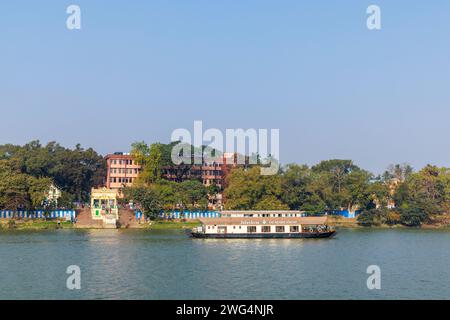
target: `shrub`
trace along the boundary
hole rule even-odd
[[[428,216],[424,210],[420,208],[414,207],[410,208],[405,208],[401,210],[400,219],[401,223],[407,226],[419,226],[425,221],[428,219]]]
[[[386,220],[386,213],[385,211],[381,209],[377,209],[373,208],[374,209],[368,209],[363,211],[358,215],[357,220],[358,224],[365,226],[379,225],[385,222]]]

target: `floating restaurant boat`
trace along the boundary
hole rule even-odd
[[[191,235],[196,238],[325,238],[333,236],[336,232],[327,223],[327,216],[321,217],[283,217],[279,218],[269,217],[262,218],[248,217],[239,218],[234,217],[228,218],[227,217],[211,219],[200,219],[202,226],[191,229]]]

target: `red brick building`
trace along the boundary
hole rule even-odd
[[[176,165],[163,168],[163,177],[168,180],[180,182],[189,179],[197,179],[202,182],[205,186],[216,185],[220,188],[225,187],[225,179],[231,168],[237,166],[237,158],[235,153],[225,153],[222,158],[215,162],[207,163],[205,162],[201,165]]]
[[[226,153],[219,161],[210,163],[204,163],[201,165],[176,165],[163,168],[162,176],[168,180],[180,182],[189,179],[197,179],[202,182],[205,186],[216,185],[220,188],[225,187],[225,179],[227,174],[231,168],[237,166],[237,156],[233,153]],[[105,158],[107,162],[107,168],[106,187],[112,189],[119,189],[125,186],[131,186],[141,171],[141,166],[136,163],[132,155],[119,152],[107,155]]]

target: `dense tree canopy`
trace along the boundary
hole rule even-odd
[[[358,210],[362,211],[359,221],[364,225],[373,224],[389,224],[402,223],[409,226],[418,225],[428,220],[430,216],[450,212],[450,169],[428,165],[418,172],[414,172],[409,165],[391,165],[383,175],[377,177],[353,164],[351,160],[339,160],[335,159],[321,162],[311,168],[305,165],[292,164],[285,166],[278,175],[270,176],[261,176],[256,168],[249,169],[241,168],[233,169],[228,179],[228,186],[224,192],[226,201],[225,205],[226,209],[259,210],[284,209],[301,210],[311,213],[320,213],[346,209],[353,211]]]
[[[395,195],[395,200],[398,207],[405,209],[413,207],[422,209],[427,215],[444,213],[448,213],[450,209],[450,168],[441,168],[434,166],[428,165],[418,172],[410,174],[407,179],[400,184]]]
[[[187,180],[180,183],[172,181],[160,180],[150,184],[140,183],[124,188],[123,192],[126,200],[136,202],[144,213],[148,216],[155,218],[161,210],[191,210],[198,209],[202,210],[207,209],[208,200],[207,195],[207,188],[201,182],[194,180]]]
[[[429,165],[417,172],[413,172],[412,168],[407,165],[396,165],[391,167],[383,176],[383,180],[388,192],[387,198],[392,199],[396,207],[389,210],[385,210],[377,214],[378,220],[373,216],[371,211],[366,212],[358,218],[364,224],[370,224],[370,221],[375,221],[373,224],[397,222],[409,226],[418,226],[425,222],[429,221],[435,215],[450,213],[450,168],[440,168],[435,166]],[[395,219],[393,219],[395,213]]]
[[[271,175],[267,176],[261,175],[260,167],[256,166],[247,170],[243,168],[237,168],[232,170],[227,180],[227,187],[224,192],[224,194],[226,201],[225,208],[232,210],[247,210],[251,209],[258,210],[268,210],[287,209],[290,207],[282,202],[282,181],[280,175]]]
[[[275,175],[261,175],[260,166],[241,166],[231,169],[227,177],[226,187],[223,191],[226,209],[250,210],[273,210],[282,209],[301,210],[311,213],[322,213],[345,209],[362,211],[357,220],[364,225],[401,223],[410,226],[416,226],[433,219],[435,215],[450,213],[450,169],[429,165],[416,172],[407,164],[393,164],[381,175],[377,177],[348,160],[331,159],[313,166],[290,164],[284,167]],[[84,149],[78,145],[73,149],[66,148],[53,141],[44,146],[37,140],[22,146],[8,144],[0,146],[0,209],[27,209],[43,207],[51,183],[64,191],[59,204],[70,206],[76,201],[88,201],[91,188],[103,185],[106,174],[106,164],[104,159],[92,149]],[[127,200],[132,200],[139,204],[147,215],[156,216],[160,210],[185,209],[207,209],[208,197],[222,191],[215,185],[207,187],[194,178],[190,180],[183,175],[193,165],[188,163],[177,166],[172,162],[171,153],[177,142],[166,144],[155,143],[149,146],[142,142],[132,144],[132,152],[138,162],[142,164],[142,172],[133,187],[125,188],[124,193]],[[175,181],[164,180],[163,168],[171,167],[178,177]],[[191,148],[193,158],[198,150]]]
[[[63,190],[63,199],[68,203],[75,201],[88,201],[91,187],[103,185],[106,171],[104,158],[91,149],[83,149],[79,144],[72,150],[63,147],[55,142],[51,142],[44,146],[37,141],[33,141],[23,146],[7,145],[0,146],[0,195],[0,208],[6,208],[11,209],[39,207],[44,199],[52,182]]]

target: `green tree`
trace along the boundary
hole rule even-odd
[[[312,172],[308,166],[304,165],[290,164],[283,170],[282,179],[282,199],[283,203],[287,204],[291,210],[299,210],[310,199],[313,193],[308,190],[308,186],[311,184],[312,178]]]
[[[240,168],[235,168],[231,170],[230,174],[227,178],[227,187],[224,191],[226,201],[225,208],[232,210],[264,210],[289,209],[289,206],[283,203],[281,199],[283,194],[281,179],[281,175],[264,176],[260,174],[260,166],[255,166],[248,169]]]
[[[141,209],[144,214],[150,218],[154,219],[158,217],[160,211],[163,210],[163,202],[159,194],[154,186],[140,186],[136,187],[124,187],[123,192],[124,196],[127,201],[133,200],[132,201],[139,203]]]
[[[357,221],[359,225],[366,226],[371,226],[375,225],[378,226],[384,224],[391,224],[393,220],[392,221],[393,217],[392,217],[387,209],[382,209],[373,208],[369,209],[366,209],[361,212],[357,217]]]
[[[416,208],[420,209],[428,216],[437,214],[448,213],[449,211],[450,172],[448,168],[441,168],[434,166],[428,165],[416,173],[410,174],[406,180],[397,187],[394,198],[398,207],[405,209]]]
[[[138,178],[139,181],[143,183],[153,183],[157,182],[161,179],[162,175],[163,163],[163,153],[165,149],[164,145],[159,143],[155,143],[148,147],[144,142],[137,142],[132,144],[132,149],[131,153],[139,164],[141,164],[142,168],[141,172]]]
[[[31,208],[37,208],[41,207],[48,196],[49,189],[53,181],[49,178],[42,178],[28,177],[28,192],[30,199]]]
[[[106,170],[106,164],[102,156],[98,155],[92,148],[86,150],[77,145],[73,150],[65,148],[55,142],[50,142],[46,146],[42,146],[39,141],[33,141],[23,146],[6,145],[0,146],[0,158],[7,162],[10,167],[14,172],[37,178],[49,178],[65,191],[73,195],[75,200],[82,201],[88,201],[91,187],[103,185]]]
[[[33,209],[41,206],[46,198],[50,186],[52,182],[50,178],[38,178],[22,173],[9,164],[7,160],[0,160],[0,209],[16,210],[17,209]]]
[[[407,226],[419,226],[425,221],[429,218],[427,214],[423,209],[416,207],[411,208],[407,207],[408,208],[402,208],[401,211],[400,219],[401,223]]]
[[[201,182],[194,180],[187,180],[179,184],[180,188],[179,192],[181,193],[183,202],[187,209],[192,209],[197,208],[206,209],[207,205],[207,190],[205,186]]]

